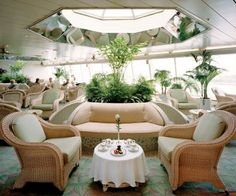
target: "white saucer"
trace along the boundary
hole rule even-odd
[[[109,149],[106,147],[99,146],[98,149],[98,151],[103,152],[105,152]]]
[[[139,148],[137,145],[135,148],[129,148],[128,150],[131,152],[138,152]]]

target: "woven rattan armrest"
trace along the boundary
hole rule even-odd
[[[192,139],[193,134],[197,123],[195,121],[194,123],[181,125],[182,124],[168,125],[165,127],[163,129],[160,133],[159,136],[163,136],[170,137],[186,139]]]
[[[39,119],[40,121],[45,133],[47,138],[58,138],[67,137],[80,136],[80,134],[77,128],[71,125],[58,125],[47,122],[40,118]]]

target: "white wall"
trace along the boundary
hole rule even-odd
[[[54,68],[52,67],[44,67],[40,65],[40,62],[36,61],[25,61],[26,64],[25,65],[22,71],[23,74],[29,77],[31,81],[35,81],[36,77],[37,78],[43,79],[47,81],[49,77],[53,77]],[[0,67],[4,69],[9,70],[10,65],[14,63],[16,61],[0,61]]]

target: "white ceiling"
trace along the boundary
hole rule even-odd
[[[212,46],[236,45],[236,5],[233,0],[147,0],[64,0],[0,0],[0,48],[7,45],[7,50],[8,52],[23,56],[36,56],[48,59],[60,61],[78,61],[82,62],[91,61],[91,58],[95,52],[93,48],[89,48],[54,42],[27,30],[27,27],[44,18],[56,12],[62,8],[140,8],[175,8],[197,20],[209,27],[208,31],[182,43],[152,47],[147,49],[144,53],[149,53],[149,57],[153,57],[160,52],[166,51],[170,53],[177,50],[193,49],[197,48],[201,49]],[[234,47],[226,52],[236,52],[236,47]]]

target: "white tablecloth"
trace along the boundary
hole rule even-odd
[[[107,182],[112,182],[116,185],[114,186],[119,188],[122,183],[128,183],[130,186],[135,187],[137,182],[144,183],[145,181],[145,177],[149,172],[147,167],[145,155],[142,148],[137,144],[139,150],[136,152],[131,152],[125,146],[123,141],[121,141],[121,145],[126,151],[126,155],[119,157],[113,156],[111,153],[111,149],[115,149],[117,145],[115,140],[113,144],[106,152],[102,152],[98,151],[99,145],[95,147],[93,156],[92,165],[90,172],[90,178],[94,178],[94,181],[101,181],[104,185],[109,183]]]

